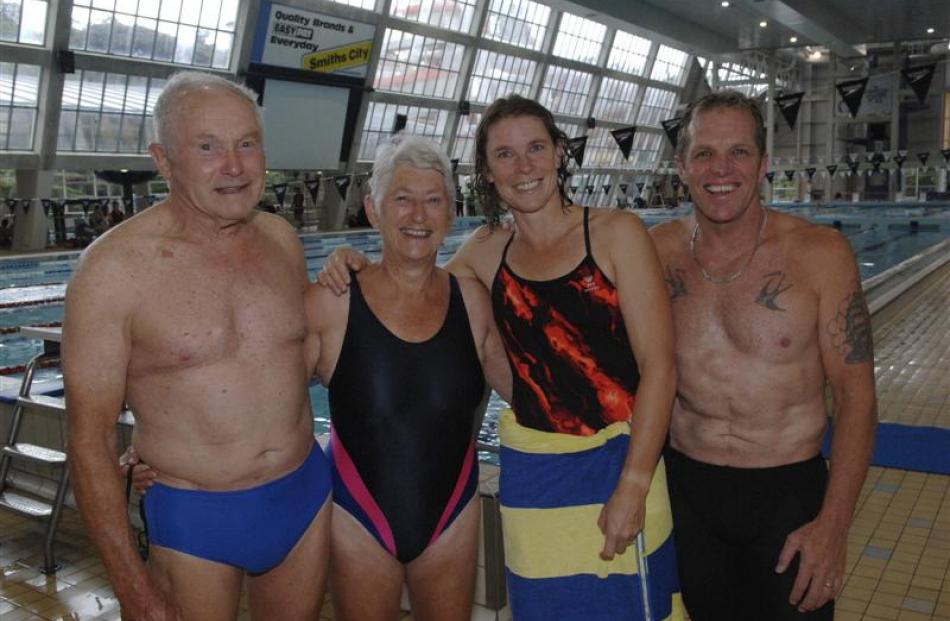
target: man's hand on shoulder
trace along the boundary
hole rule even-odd
[[[357,272],[371,264],[366,255],[350,247],[341,247],[334,250],[329,256],[317,277],[318,284],[331,290],[337,295],[343,295],[348,290],[350,283],[350,270]]]

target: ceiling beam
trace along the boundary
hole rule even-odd
[[[835,33],[848,30],[852,35],[852,40],[867,40],[856,29],[853,20],[849,21],[836,14],[823,3],[809,0],[796,0],[794,8],[788,0],[739,0],[738,4],[782,25],[790,30],[815,43],[826,47],[833,53],[842,58],[851,58],[864,56],[863,52],[848,43]]]

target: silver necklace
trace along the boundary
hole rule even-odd
[[[755,255],[757,250],[761,243],[768,219],[768,210],[763,207],[763,217],[758,231],[753,249],[747,260],[741,265],[739,269],[729,274],[722,276],[714,276],[708,273],[699,260],[695,252],[695,245],[700,229],[698,219],[693,229],[689,243],[689,249],[693,260],[699,269],[703,278],[707,281],[714,284],[727,284],[739,278],[750,264]]]

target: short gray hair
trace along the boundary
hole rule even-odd
[[[166,83],[156,102],[153,113],[153,141],[168,148],[169,142],[169,123],[171,119],[180,109],[180,102],[187,95],[202,89],[215,89],[228,91],[247,100],[253,109],[258,125],[263,128],[261,110],[257,103],[258,95],[246,87],[214,74],[197,71],[182,71],[174,74]]]
[[[442,145],[419,136],[404,134],[398,134],[380,145],[376,149],[372,175],[369,181],[371,196],[376,205],[380,205],[391,182],[396,168],[402,165],[408,165],[419,169],[434,170],[443,177],[449,211],[454,214],[455,189],[452,178],[452,170],[450,162]]]

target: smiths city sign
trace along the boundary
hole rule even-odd
[[[265,1],[261,6],[252,58],[253,62],[274,66],[362,78],[366,76],[376,26],[350,20]]]

